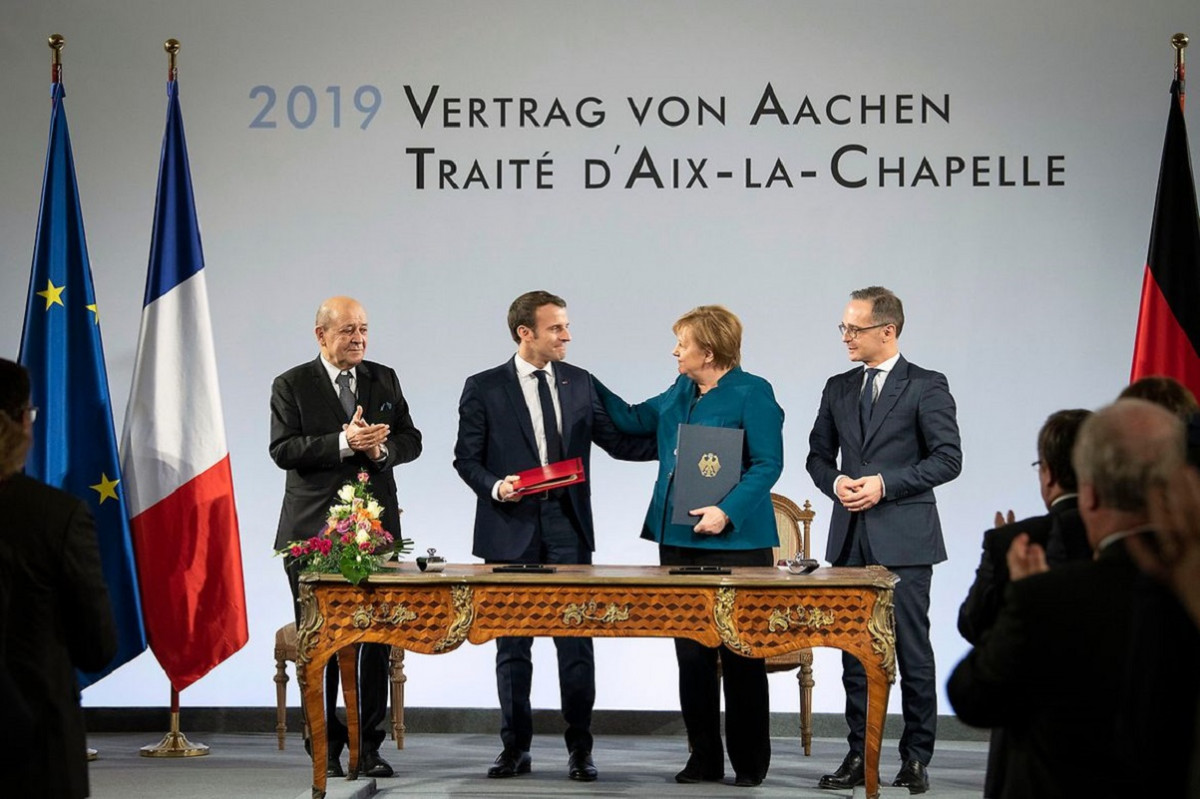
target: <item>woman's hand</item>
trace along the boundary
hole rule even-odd
[[[688,515],[701,517],[693,529],[696,534],[715,535],[722,533],[730,518],[717,506],[707,506],[702,508],[690,510]]]

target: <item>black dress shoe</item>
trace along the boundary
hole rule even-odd
[[[689,759],[684,769],[675,775],[675,782],[683,784],[694,784],[702,782],[718,782],[724,778],[724,773],[721,769],[711,770],[706,769],[693,759]]]
[[[361,755],[359,766],[359,772],[365,776],[378,778],[394,776],[394,770],[379,754],[377,750],[364,751]]]
[[[494,765],[490,767],[487,773],[487,778],[508,778],[531,772],[531,757],[529,752],[505,748],[496,759]]]
[[[861,753],[849,752],[839,768],[833,773],[821,776],[817,787],[825,789],[846,789],[865,784],[864,760]]]
[[[911,794],[923,793],[929,790],[929,780],[927,766],[914,759],[906,760],[892,784],[896,787],[907,787]]]
[[[571,752],[569,756],[568,769],[569,779],[577,781],[595,781],[599,775],[595,766],[590,752],[580,749]]]
[[[735,778],[734,785],[738,787],[755,787],[761,784],[763,780],[759,777],[739,774]]]

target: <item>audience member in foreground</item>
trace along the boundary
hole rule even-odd
[[[1054,567],[1070,561],[1091,559],[1092,553],[1078,509],[1078,484],[1071,457],[1078,430],[1091,413],[1088,409],[1060,410],[1048,418],[1039,432],[1037,442],[1037,465],[1041,496],[1049,513],[1006,524],[986,532],[983,538],[983,552],[974,583],[959,611],[958,630],[970,644],[978,644],[984,633],[992,627],[1003,603],[1005,591],[1010,582],[1006,556],[1017,535],[1027,536],[1028,541],[1045,548],[1048,566]],[[1005,746],[1002,727],[992,731],[983,797],[992,797],[1001,795],[1001,778],[1004,768]]]
[[[946,691],[959,718],[972,726],[1003,727],[1008,751],[999,797],[1119,796],[1137,787],[1181,785],[1184,763],[1158,761],[1123,770],[1120,699],[1130,688],[1124,669],[1139,619],[1133,607],[1142,578],[1126,549],[1128,538],[1147,535],[1147,494],[1153,482],[1181,469],[1184,463],[1183,423],[1161,407],[1132,398],[1101,409],[1082,425],[1072,458],[1079,483],[1079,510],[1097,559],[1067,564],[1049,571],[1043,548],[1018,535],[1007,559],[1013,581],[995,624],[952,673]],[[1156,709],[1165,729],[1172,729],[1171,717],[1190,716],[1195,702],[1185,710],[1167,704]],[[1149,777],[1140,770],[1152,765],[1154,770]],[[1160,795],[1182,795],[1167,789]]]
[[[22,709],[5,704],[3,726],[20,740],[11,770],[4,771],[5,795],[75,799],[89,795],[84,722],[75,670],[96,671],[104,668],[116,653],[117,639],[92,516],[83,500],[18,473],[31,441],[37,410],[30,405],[30,379],[24,366],[0,358],[0,415],[21,428],[14,445],[11,424],[3,437],[7,443],[0,455],[0,540],[11,571],[11,584],[5,576],[9,605],[7,614],[0,616],[0,645],[4,666],[28,712],[26,726],[17,729]]]

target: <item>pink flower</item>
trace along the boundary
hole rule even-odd
[[[358,472],[357,477],[358,482],[364,484],[368,482],[369,476],[367,472],[364,470]]]

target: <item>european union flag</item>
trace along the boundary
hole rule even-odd
[[[52,112],[39,220],[19,360],[29,370],[32,383],[32,403],[40,409],[33,430],[33,444],[26,463],[26,474],[84,499],[94,516],[105,578],[118,631],[118,654],[103,672],[80,675],[81,685],[89,685],[144,651],[146,642],[121,479],[99,323],[100,315],[95,298],[63,98],[63,84],[55,82],[52,88]]]

